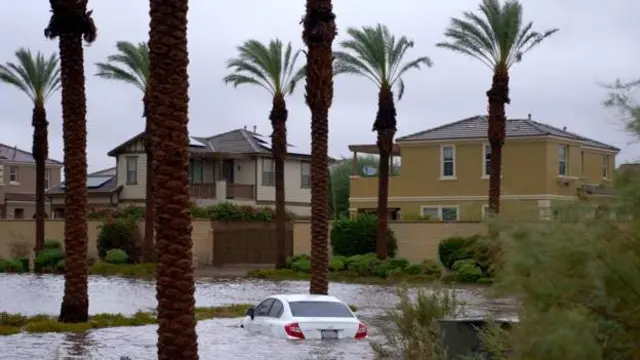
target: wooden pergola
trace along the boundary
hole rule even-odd
[[[349,145],[349,150],[353,152],[353,169],[352,176],[359,176],[358,154],[362,154],[379,155],[379,150],[376,144],[360,144],[358,145]],[[394,156],[400,157],[400,149],[398,145],[394,143],[393,147],[389,162],[390,173],[393,174],[393,160]]]

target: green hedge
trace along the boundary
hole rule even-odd
[[[464,237],[457,236],[444,239],[440,242],[438,249],[440,261],[444,267],[450,271],[445,276],[445,280],[468,283],[474,283],[479,282],[484,283],[491,282],[493,275],[492,252],[496,250],[490,248],[490,240],[481,235],[472,235],[474,236]]]
[[[377,226],[376,216],[369,214],[361,214],[351,219],[345,217],[335,221],[332,226],[330,236],[330,240],[334,255],[350,256],[366,254],[376,252]],[[387,248],[389,257],[394,257],[397,250],[397,244],[396,239],[392,230],[387,229]]]
[[[97,241],[97,246],[99,257],[104,259],[108,251],[114,249],[119,249],[125,252],[129,263],[135,263],[139,256],[139,248],[141,237],[138,227],[137,222],[130,218],[123,218],[108,221],[101,226]]]

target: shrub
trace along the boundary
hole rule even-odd
[[[66,260],[62,259],[56,265],[54,269],[55,272],[64,272],[65,268],[65,261]]]
[[[307,257],[301,257],[291,264],[291,269],[298,272],[309,273],[311,269],[311,263],[309,258]]]
[[[404,270],[405,273],[411,275],[418,275],[422,273],[422,269],[421,265],[417,264],[410,264],[412,265],[408,265]]]
[[[111,222],[103,224],[97,240],[98,252],[101,259],[104,259],[108,250],[115,249],[120,249],[127,253],[129,263],[137,262],[139,252],[138,249],[141,237],[136,222],[130,219],[117,219]]]
[[[139,221],[143,219],[145,214],[145,210],[144,207],[138,207],[134,205],[131,205],[121,209],[107,208],[93,209],[89,212],[88,217],[90,219],[102,219],[102,220],[110,218],[115,219],[127,219],[133,221]]]
[[[444,239],[439,243],[438,250],[440,260],[447,269],[452,269],[453,264],[458,260],[471,259],[474,255],[474,250],[473,246],[481,239],[480,235],[475,235],[470,237],[461,237],[457,236]]]
[[[306,259],[310,261],[310,259],[308,255],[306,254],[299,254],[291,257],[288,257],[286,261],[286,268],[291,269],[293,264],[294,263],[301,259]]]
[[[375,216],[368,214],[361,214],[352,219],[342,218],[334,222],[330,234],[330,240],[334,255],[352,256],[376,252],[377,225]],[[389,257],[394,257],[397,249],[397,245],[395,237],[392,231],[388,228],[387,237],[387,248]]]
[[[16,260],[20,261],[25,272],[29,272],[30,270],[29,257],[27,256],[24,256],[16,258]]]
[[[432,260],[427,260],[429,259],[425,260],[420,264],[421,268],[423,274],[432,276],[437,277],[439,278],[442,274],[442,266],[439,262]]]
[[[44,244],[44,249],[53,249],[62,250],[62,245],[61,241],[53,239],[46,239],[45,243]]]
[[[469,283],[476,283],[483,275],[481,268],[477,266],[476,261],[472,259],[457,260],[452,267],[455,278],[458,282]]]
[[[329,270],[334,272],[341,271],[345,269],[345,265],[343,261],[339,259],[333,258],[331,258],[329,262]]]
[[[403,270],[409,266],[410,265],[409,261],[405,258],[393,258],[389,259],[389,265],[391,269],[396,270],[394,269],[399,269]]]
[[[21,273],[25,271],[25,270],[21,261],[17,259],[13,258],[14,259],[0,259],[0,272],[15,273]]]
[[[267,222],[275,219],[275,210],[269,207],[263,207],[261,208],[243,205],[237,205],[232,203],[226,202],[202,208],[195,206],[192,207],[192,216],[206,218],[213,220],[224,221],[262,221]],[[290,213],[287,213],[287,220],[293,219],[294,215]]]
[[[120,249],[110,249],[112,250],[108,250],[104,258],[105,262],[113,264],[126,264],[128,261],[128,257],[127,253]]]
[[[381,260],[378,259],[375,253],[368,253],[370,254],[356,255],[348,259],[347,264],[347,269],[356,273],[361,276],[372,276],[376,274],[378,266],[381,264]]]
[[[35,260],[35,263],[44,268],[52,269],[57,265],[60,260],[64,259],[64,253],[59,249],[49,248],[51,249],[46,249],[41,252]]]

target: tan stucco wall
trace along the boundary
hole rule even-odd
[[[392,222],[389,227],[395,232],[398,244],[398,256],[405,257],[411,261],[417,262],[426,259],[437,259],[437,245],[441,239],[456,235],[470,235],[486,232],[486,226],[482,223],[439,223],[417,222]],[[27,255],[33,247],[35,232],[34,222],[25,220],[0,220],[0,258],[5,258]],[[194,245],[193,250],[193,255],[199,267],[212,264],[213,256],[213,233],[210,221],[193,221],[192,237]],[[302,221],[294,223],[294,254],[310,254],[310,223]],[[64,222],[60,220],[47,220],[46,225],[46,238],[60,240],[64,239]],[[88,256],[97,259],[97,250],[96,241],[99,231],[100,221],[89,221],[88,226],[89,233]],[[142,234],[144,230],[144,223],[140,223],[139,228]]]

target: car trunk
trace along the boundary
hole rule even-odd
[[[306,339],[330,339],[336,336],[340,339],[350,338],[354,338],[359,326],[359,323],[356,318],[345,318],[323,317],[296,317],[295,320],[299,325]]]

